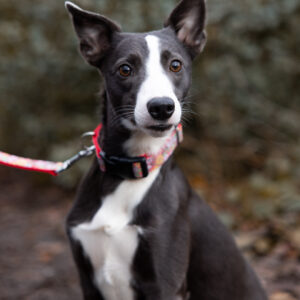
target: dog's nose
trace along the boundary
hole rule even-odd
[[[169,119],[173,114],[175,109],[175,105],[173,100],[170,98],[164,97],[160,97],[162,98],[154,98],[148,102],[147,107],[150,114],[154,119],[163,121]]]

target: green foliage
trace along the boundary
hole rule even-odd
[[[295,0],[281,1],[235,1],[211,1],[210,13],[209,42],[205,52],[196,68],[196,74],[202,77],[194,84],[199,90],[200,95],[198,105],[199,112],[203,111],[208,118],[204,118],[205,133],[226,143],[230,143],[237,139],[241,142],[266,143],[276,142],[293,143],[299,139],[300,120],[299,115],[299,70],[299,56],[300,38],[297,28],[300,22],[300,2]]]

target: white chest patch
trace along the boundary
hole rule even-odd
[[[126,180],[121,183],[113,193],[105,197],[102,205],[90,222],[81,224],[72,229],[72,234],[75,239],[81,242],[85,254],[91,262],[94,270],[95,282],[101,292],[106,300],[134,300],[134,294],[130,286],[131,280],[131,264],[138,245],[138,234],[139,228],[128,224],[132,219],[134,210],[144,197],[159,173],[159,168],[149,174],[147,178],[136,180]]]

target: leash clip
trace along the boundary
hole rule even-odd
[[[63,162],[63,164],[61,168],[56,171],[57,175],[58,174],[70,168],[71,166],[82,158],[90,156],[95,152],[95,146],[93,145],[88,147],[86,146],[84,147],[86,148],[80,151],[75,155],[69,159]]]
[[[95,132],[94,134],[94,131],[90,131],[83,133],[81,136],[81,142],[82,148],[86,150],[90,148],[92,146],[89,146],[85,145],[85,139],[88,137],[94,136]]]
[[[82,158],[90,156],[94,153],[96,148],[95,145],[87,146],[86,144],[85,146],[83,142],[82,143],[83,150],[79,151],[76,155],[73,156],[69,159],[63,162],[63,164],[61,168],[57,170],[56,174],[57,173],[58,174],[69,169],[71,166]],[[82,134],[81,137],[82,140],[87,137],[94,136],[94,131],[90,131]]]

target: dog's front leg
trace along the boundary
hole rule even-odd
[[[84,255],[83,250],[79,242],[74,241],[69,235],[69,237],[72,251],[75,262],[77,266],[77,269],[79,273],[81,286],[82,287],[83,297],[84,300],[105,300],[99,291],[96,287],[93,282],[93,270],[92,266],[88,260]]]

